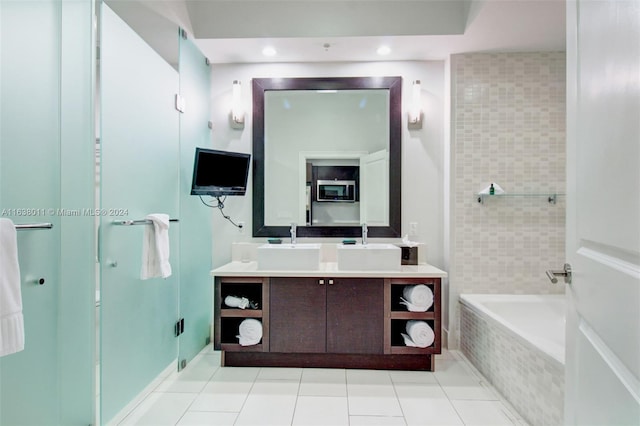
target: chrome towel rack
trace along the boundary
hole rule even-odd
[[[30,230],[45,229],[49,229],[53,228],[53,224],[51,223],[34,223],[30,224],[16,224],[14,225],[16,230]]]
[[[139,225],[143,225],[152,224],[154,223],[150,220],[146,219],[141,219],[143,220],[125,220],[115,221],[111,222],[115,225],[126,226]],[[169,219],[170,222],[179,222],[179,219]]]

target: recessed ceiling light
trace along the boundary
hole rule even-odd
[[[270,56],[275,56],[277,52],[274,47],[268,46],[264,48],[263,47],[262,54],[265,56],[272,57]]]
[[[391,52],[391,50],[388,46],[384,45],[382,46],[380,46],[377,50],[377,54],[382,56],[387,55]]]

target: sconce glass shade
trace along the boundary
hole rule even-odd
[[[414,80],[412,88],[412,94],[411,103],[409,111],[409,118],[408,116],[409,124],[414,128],[421,128],[422,120],[421,90],[421,84],[420,80]]]
[[[239,126],[244,124],[244,120],[245,114],[242,102],[242,95],[241,84],[239,80],[233,80],[232,97],[232,104],[231,115],[232,123]]]

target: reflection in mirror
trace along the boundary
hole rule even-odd
[[[254,107],[254,236],[287,236],[291,222],[299,225],[298,236],[359,236],[361,223],[368,223],[371,237],[400,236],[400,77],[379,78],[253,79]]]

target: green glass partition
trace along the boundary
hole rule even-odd
[[[174,103],[179,84],[177,72],[152,49],[104,3],[101,9],[101,56],[100,63],[101,129],[101,206],[105,214],[100,221],[101,301],[101,419],[105,424],[113,418],[164,370],[177,368],[178,340],[174,333],[174,325],[178,318],[178,289],[180,274],[180,232],[184,221],[179,208],[179,118]],[[142,242],[145,225],[119,225],[114,222],[125,220],[142,220],[150,213],[164,213],[181,222],[172,222],[169,230],[171,277],[140,280],[142,260]]]
[[[94,256],[91,218],[81,215],[82,209],[93,207],[93,128],[94,58],[93,1],[0,1],[0,212],[17,224],[49,222],[54,228],[18,231],[18,249],[25,334],[25,346],[23,351],[0,358],[0,425],[33,425],[92,424],[95,403],[94,382]],[[35,282],[44,279],[42,286]]]
[[[185,332],[180,336],[179,347],[179,360],[189,361],[207,344],[209,336],[212,317],[212,280],[209,274],[212,263],[212,230],[211,209],[203,205],[197,196],[190,195],[195,147],[210,147],[211,132],[208,125],[210,118],[210,87],[211,71],[206,59],[190,38],[180,37],[179,53],[180,92],[188,106],[180,116],[180,215],[182,220],[180,231],[181,272],[180,287],[180,312],[185,321]]]

